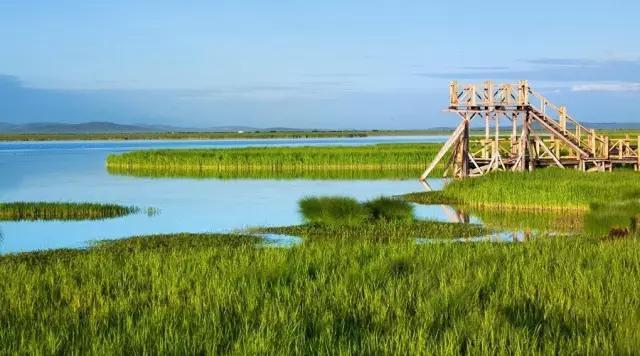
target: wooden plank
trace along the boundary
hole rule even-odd
[[[466,122],[463,120],[446,142],[435,157],[434,159],[421,176],[420,179],[422,181],[426,180],[427,177],[451,147],[456,140],[457,140],[464,130]]]
[[[540,138],[539,136],[535,135],[534,136],[539,143],[539,147],[542,147],[543,149],[552,159],[559,167],[563,169],[565,168],[559,160],[546,145]]]

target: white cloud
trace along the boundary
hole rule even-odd
[[[629,91],[633,92],[640,91],[640,83],[590,83],[586,84],[581,84],[573,85],[571,88],[572,91],[577,92],[596,91],[617,92]]]

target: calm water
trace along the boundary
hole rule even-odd
[[[446,137],[432,136],[427,137],[411,136],[407,137],[387,137],[320,139],[233,140],[181,141],[122,141],[10,143],[0,143],[0,201],[74,201],[105,202],[159,209],[159,214],[152,216],[137,214],[121,218],[97,221],[63,222],[0,222],[0,253],[5,253],[67,247],[81,247],[94,240],[119,238],[142,234],[184,232],[226,232],[254,226],[273,226],[297,224],[302,221],[297,209],[297,200],[308,195],[348,195],[362,200],[382,195],[393,195],[422,190],[417,180],[359,180],[355,181],[287,180],[259,180],[173,179],[169,178],[153,179],[109,175],[104,166],[105,157],[110,153],[149,148],[236,147],[259,146],[356,145],[383,143],[418,142],[442,142]],[[455,218],[455,212],[444,206],[419,206],[416,211],[416,216],[449,221]],[[434,179],[431,184],[435,189],[443,183]]]

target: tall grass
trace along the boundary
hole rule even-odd
[[[306,166],[268,169],[264,168],[247,168],[239,167],[235,169],[230,168],[222,170],[218,168],[197,167],[161,168],[115,167],[107,165],[107,173],[114,175],[128,176],[146,178],[174,178],[197,179],[276,179],[281,180],[298,179],[321,180],[385,180],[416,179],[423,171],[425,167],[401,168],[371,169],[349,168],[345,167],[325,170],[321,167],[310,167]]]
[[[231,175],[249,175],[254,174],[258,177],[265,175],[272,177],[282,174],[287,175],[314,172],[324,174],[335,171],[351,172],[355,171],[366,172],[394,172],[403,177],[417,177],[440,148],[440,144],[386,144],[379,145],[348,147],[279,147],[216,149],[158,150],[137,151],[108,156],[106,164],[110,172],[138,175],[163,175],[182,176],[226,174]]]
[[[561,233],[580,233],[585,232],[585,226],[584,221],[586,212],[579,210],[560,210],[555,209],[547,210],[538,210],[506,209],[484,208],[462,208],[465,213],[480,219],[483,226],[494,229],[512,231],[516,230],[521,231],[531,231]]]
[[[355,225],[337,224],[311,223],[300,225],[281,227],[264,227],[251,230],[257,233],[271,233],[298,236],[304,238],[306,243],[327,239],[334,242],[340,241],[348,243],[358,240],[365,240],[373,242],[398,242],[413,244],[417,238],[436,239],[442,239],[476,237],[486,235],[496,231],[479,225],[471,224],[443,223],[443,222],[415,220],[411,221],[399,220],[370,220],[365,223]]]
[[[368,210],[370,218],[374,220],[391,221],[403,221],[407,222],[413,220],[413,206],[405,201],[394,198],[384,197],[380,197],[364,203],[364,207]]]
[[[300,211],[308,223],[335,224],[353,225],[361,223],[366,220],[373,221],[412,221],[414,217],[413,214],[413,208],[408,202],[397,199],[385,197],[381,197],[362,203],[352,198],[335,196],[327,197],[307,197],[302,199],[299,203]]]
[[[636,239],[609,243],[580,239],[541,239],[519,244],[382,244],[363,239],[339,243],[326,239],[288,249],[255,248],[252,240],[225,236],[182,235],[135,239],[103,244],[85,251],[69,250],[0,256],[0,343],[4,353],[45,354],[108,354],[119,353],[180,354],[223,353],[246,354],[313,354],[322,353],[353,354],[634,354],[640,347],[640,244]]]
[[[548,209],[569,209],[588,210],[590,203],[604,203],[640,199],[640,176],[637,172],[621,170],[603,173],[587,173],[570,169],[564,170],[554,168],[538,169],[533,172],[497,172],[474,178],[454,181],[444,187],[442,191],[406,195],[406,199],[420,203],[448,203],[461,204],[479,207],[509,207],[515,209],[543,210]]]
[[[91,220],[117,217],[135,213],[140,209],[133,207],[129,207],[112,204],[84,203],[50,202],[6,202],[0,204],[0,220],[8,220],[12,221],[25,220]]]
[[[300,200],[299,205],[300,212],[309,223],[337,224],[353,225],[361,223],[368,218],[368,211],[356,199],[345,197],[308,197]]]

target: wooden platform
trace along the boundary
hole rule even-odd
[[[567,113],[567,109],[562,106],[556,106],[543,96],[532,90],[527,81],[521,81],[517,84],[495,84],[487,80],[483,85],[469,84],[461,86],[454,80],[450,85],[450,102],[447,111],[454,113],[462,119],[460,123],[420,178],[424,182],[435,166],[450,152],[444,175],[459,178],[482,175],[494,170],[531,171],[538,167],[555,166],[562,168],[572,168],[588,171],[609,171],[618,166],[631,166],[637,171],[640,166],[640,136],[634,138],[628,137],[612,139],[584,126]],[[470,138],[469,129],[472,120],[482,121],[484,126],[484,135],[478,138]]]

